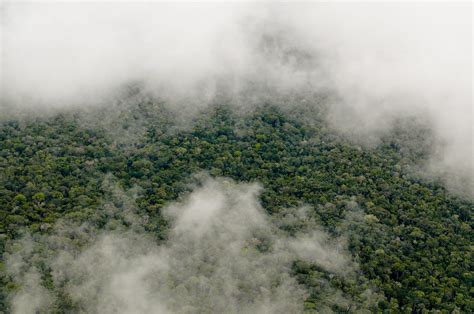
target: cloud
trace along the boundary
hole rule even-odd
[[[166,242],[158,244],[152,234],[141,231],[139,215],[132,219],[133,206],[130,193],[120,193],[108,178],[105,184],[110,186],[111,191],[127,205],[122,209],[108,207],[106,215],[126,220],[129,227],[121,226],[108,217],[104,231],[94,228],[94,218],[80,225],[72,221],[60,220],[52,232],[15,242],[6,259],[7,271],[21,288],[11,295],[10,304],[14,313],[33,313],[38,310],[49,310],[58,305],[58,292],[79,310],[89,313],[189,313],[201,312],[230,313],[276,313],[301,312],[308,292],[291,274],[291,268],[296,259],[317,265],[326,272],[350,277],[357,268],[342,242],[324,232],[304,209],[282,213],[287,224],[297,223],[306,225],[292,237],[276,226],[257,201],[261,188],[254,184],[238,184],[226,179],[205,179],[188,195],[163,210],[171,225]],[[326,294],[324,304],[329,305],[344,301],[346,305],[353,302],[336,289],[324,284],[321,288],[321,294]],[[48,265],[53,288],[45,289],[35,265]]]
[[[288,6],[284,13],[277,11],[283,21],[293,26],[297,33],[310,32],[305,41],[313,43],[314,51],[322,51],[323,61],[322,66],[330,78],[330,86],[336,90],[340,100],[333,102],[330,107],[329,120],[335,129],[352,137],[365,138],[370,137],[377,138],[390,129],[397,118],[412,117],[424,120],[434,132],[435,140],[428,168],[431,174],[441,174],[447,184],[459,191],[463,190],[472,196],[474,190],[473,137],[474,127],[472,97],[472,3],[443,4],[439,3],[390,3],[344,4],[320,5],[315,10],[311,4],[306,11],[297,6]]]
[[[14,253],[10,255],[8,267],[8,274],[13,277],[22,284],[22,288],[17,292],[15,296],[11,301],[11,307],[15,313],[34,313],[38,311],[43,311],[49,308],[53,299],[51,294],[46,288],[41,285],[41,275],[36,266],[30,265],[31,259],[35,257],[32,239],[28,235],[14,245],[16,246]]]
[[[109,103],[125,85],[133,83],[177,108],[197,109],[207,105],[223,95],[238,107],[269,101],[277,102],[280,95],[296,96],[285,105],[296,105],[306,96],[309,105],[314,94],[329,93],[337,96],[330,99],[328,120],[336,131],[357,139],[378,138],[391,129],[396,118],[415,116],[427,121],[436,136],[430,162],[426,166],[430,174],[443,177],[450,185],[474,191],[472,88],[472,3],[278,3],[179,3],[53,2],[5,2],[2,7],[2,96],[0,112],[39,111],[76,106],[92,106]],[[190,110],[176,110],[180,112],[194,112]]]

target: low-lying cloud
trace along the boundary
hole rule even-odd
[[[376,137],[391,128],[393,121],[399,117],[416,116],[428,121],[435,134],[436,141],[428,168],[431,174],[439,175],[456,186],[467,186],[470,191],[474,190],[472,95],[472,3],[275,3],[146,3],[84,2],[23,3],[5,2],[2,7],[1,34],[2,38],[1,107],[10,112],[26,110],[32,112],[75,106],[92,106],[110,101],[124,85],[132,83],[178,107],[203,107],[222,95],[230,97],[236,106],[274,100],[280,95],[306,94],[310,104],[313,93],[335,93],[328,118],[335,130],[359,138]]]
[[[238,184],[225,179],[207,179],[188,196],[163,210],[170,223],[169,237],[165,242],[158,244],[151,234],[142,231],[139,216],[135,214],[130,196],[111,186],[116,196],[125,204],[122,209],[106,206],[102,215],[110,216],[104,230],[99,231],[90,218],[87,223],[78,224],[66,219],[60,220],[49,234],[28,236],[11,244],[6,258],[7,272],[20,287],[10,297],[12,313],[35,313],[39,311],[50,311],[58,306],[58,294],[77,310],[92,313],[194,313],[198,312],[221,313],[301,313],[308,292],[291,274],[292,264],[298,260],[314,264],[335,276],[353,276],[358,267],[347,251],[345,241],[330,236],[320,228],[305,209],[292,210],[278,218],[278,223],[290,225],[296,223],[306,226],[291,236],[278,227],[259,204],[258,197],[261,188],[254,184]],[[324,309],[339,303],[349,306],[355,304],[340,291],[322,283],[320,292],[325,295],[319,308]],[[49,289],[45,286],[44,265],[48,265],[50,277]],[[126,226],[117,223],[117,217],[127,222]]]

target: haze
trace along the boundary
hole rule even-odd
[[[234,100],[235,106],[243,105],[242,92],[250,99],[249,86],[263,86],[256,97],[270,98],[280,94],[330,92],[337,93],[339,100],[331,105],[329,120],[336,131],[357,138],[377,137],[390,128],[396,117],[417,116],[430,122],[436,138],[431,160],[426,166],[431,175],[442,177],[451,188],[470,193],[474,190],[472,95],[472,3],[307,3],[303,4],[235,3],[147,3],[83,2],[24,3],[6,2],[2,5],[1,35],[2,39],[1,100],[0,115],[24,112],[34,116],[37,112],[61,110],[65,108],[103,105],[115,97],[124,85],[139,82],[144,89],[178,107],[206,106],[223,92]]]

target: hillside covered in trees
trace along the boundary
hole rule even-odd
[[[356,144],[331,131],[323,117],[324,109],[315,109],[309,113],[298,109],[286,110],[268,104],[247,112],[237,112],[225,105],[212,106],[184,124],[162,104],[146,101],[131,109],[119,108],[90,113],[65,112],[39,118],[4,118],[0,123],[0,225],[1,277],[0,312],[9,313],[13,299],[29,282],[19,279],[8,265],[23,244],[22,239],[30,237],[35,257],[17,267],[35,267],[40,275],[36,280],[55,298],[48,312],[67,313],[81,312],[82,305],[71,299],[66,288],[55,281],[57,276],[46,262],[49,248],[42,246],[41,237],[56,234],[58,221],[72,221],[77,225],[87,222],[95,233],[107,229],[126,230],[131,224],[123,213],[130,207],[139,219],[140,228],[160,246],[168,240],[170,229],[170,220],[162,210],[191,191],[196,174],[217,178],[229,178],[238,183],[258,183],[262,188],[259,198],[261,206],[282,232],[291,236],[305,227],[304,223],[285,223],[285,217],[303,207],[307,209],[313,222],[330,237],[343,239],[354,266],[351,274],[329,270],[310,262],[295,260],[291,265],[290,275],[306,292],[301,309],[309,313],[321,311],[352,312],[365,309],[374,312],[422,312],[429,310],[473,312],[472,229],[473,201],[451,194],[438,181],[422,179],[415,174],[424,161],[429,144],[429,131],[411,120],[401,120],[377,144],[370,147]],[[122,199],[113,193],[110,184],[123,191],[133,191],[134,197]],[[121,214],[107,214],[108,203],[121,210]],[[263,242],[257,246],[257,251],[271,250]],[[80,239],[80,235],[62,234],[73,240]]]

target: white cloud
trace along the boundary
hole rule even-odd
[[[338,94],[341,101],[331,105],[331,120],[337,130],[362,136],[375,136],[389,128],[394,117],[411,115],[424,116],[431,122],[437,141],[429,167],[431,171],[474,191],[472,92],[472,3],[319,3],[167,3],[95,2],[51,3],[41,2],[25,3],[5,2],[2,7],[2,105],[17,110],[41,111],[45,109],[105,102],[125,84],[138,81],[148,90],[178,106],[203,106],[222,93],[234,95],[237,105],[257,99],[270,100],[280,93],[331,90]]]
[[[341,242],[322,231],[315,231],[317,225],[309,216],[297,215],[295,222],[304,218],[306,226],[293,238],[276,227],[257,201],[260,189],[257,185],[237,184],[225,179],[217,180],[208,179],[183,200],[168,207],[164,211],[171,224],[168,239],[159,246],[151,235],[139,230],[139,219],[129,219],[131,214],[130,201],[126,195],[122,196],[129,207],[108,214],[112,217],[124,216],[133,225],[129,228],[101,231],[94,229],[92,220],[86,225],[76,226],[64,220],[58,222],[53,233],[14,243],[15,251],[7,255],[7,271],[20,285],[20,290],[10,297],[13,313],[33,313],[37,310],[50,309],[55,300],[52,292],[42,286],[38,274],[35,270],[36,261],[50,266],[54,291],[63,290],[68,296],[71,302],[87,313],[189,313],[202,312],[225,313],[293,313],[302,311],[304,300],[309,292],[290,275],[292,263],[297,260],[313,263],[333,274],[350,275],[357,267]],[[329,305],[340,300],[351,303],[328,284],[321,292],[338,298],[325,300]],[[35,285],[30,285],[29,275],[21,275],[25,272],[36,274]]]

